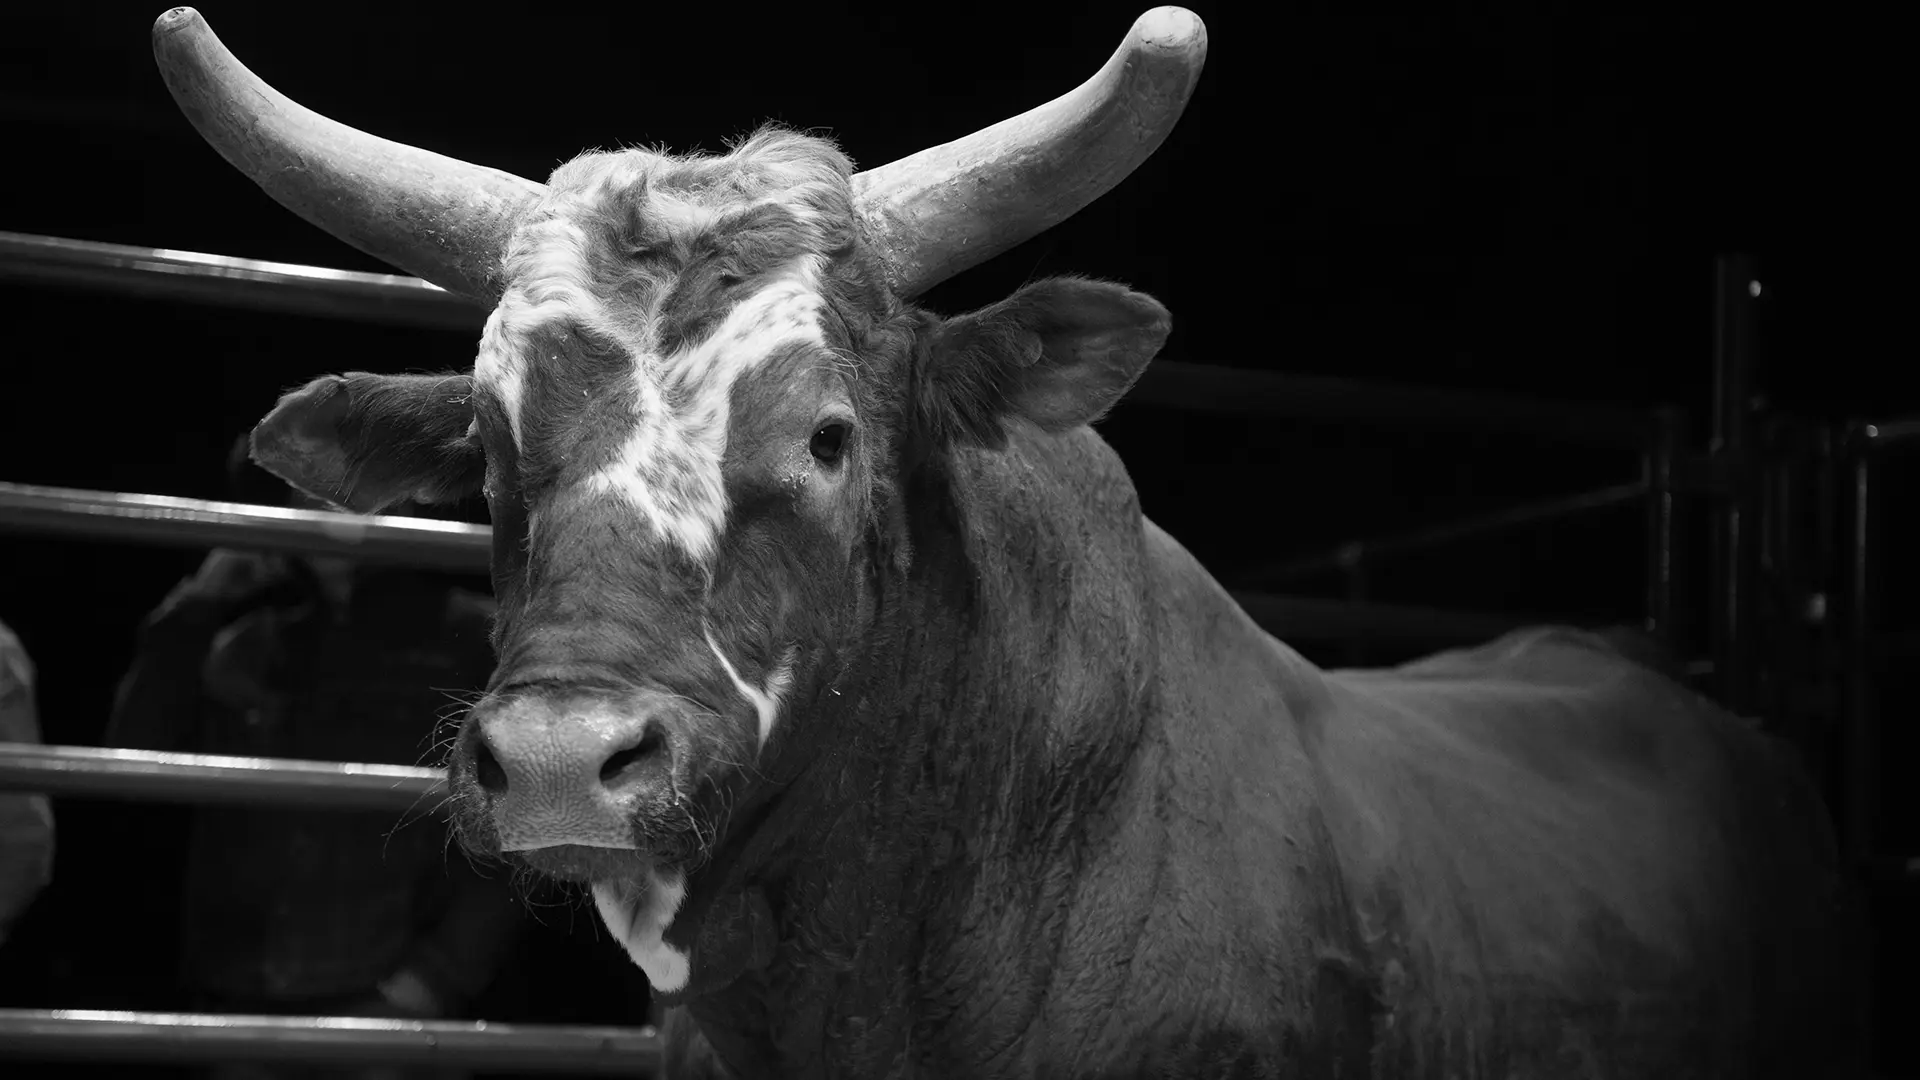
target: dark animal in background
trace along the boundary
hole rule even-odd
[[[437,718],[483,687],[493,664],[488,641],[492,601],[437,573],[216,548],[194,574],[178,584],[142,627],[133,666],[121,682],[104,739],[109,746],[255,757],[413,764],[431,752]],[[196,1007],[213,1012],[420,1017],[459,1016],[490,981],[525,924],[504,872],[482,877],[461,858],[447,856],[447,829],[423,811],[400,821],[387,812],[211,806],[194,808],[182,866],[178,984]],[[384,1067],[217,1065],[209,1075],[224,1080],[393,1080],[441,1073]],[[229,468],[229,496],[246,502],[312,504],[251,465],[242,442]]]
[[[5,944],[13,927],[50,882],[54,863],[55,829],[51,803],[43,793],[0,791],[0,944]],[[0,741],[33,744],[41,742],[35,687],[35,667],[18,637],[4,623],[0,623]]]
[[[356,510],[484,491],[493,519],[499,665],[449,764],[467,845],[588,886],[605,921],[670,1004],[669,1065],[741,1076],[1250,1076],[1807,1077],[1845,1066],[1838,876],[1822,809],[1810,785],[1748,726],[1591,635],[1547,627],[1388,671],[1321,671],[1257,627],[1177,542],[1142,515],[1125,468],[1088,425],[1119,400],[1170,332],[1162,305],[1114,283],[1042,280],[983,310],[944,319],[910,302],[919,291],[1055,223],[1116,183],[1162,140],[1198,77],[1206,34],[1188,11],[1146,13],[1107,67],[1076,91],[1009,122],[866,173],[824,140],[764,130],[719,156],[586,154],[537,183],[380,140],[304,112],[239,67],[191,10],[161,17],[155,48],[174,94],[211,144],[280,201],[348,242],[494,309],[470,375],[326,377],[286,396],[254,432],[256,460],[303,490]]]

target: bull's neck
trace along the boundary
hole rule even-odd
[[[1057,438],[1023,427],[1001,451],[958,450],[930,461],[911,477],[904,492],[912,554],[910,570],[885,584],[866,640],[807,726],[812,747],[832,746],[831,758],[809,757],[801,789],[814,788],[820,804],[874,809],[876,832],[921,831],[927,834],[905,848],[919,867],[927,854],[964,844],[970,866],[992,846],[1042,861],[1088,836],[1088,826],[1131,765],[1156,688],[1151,585],[1137,496],[1116,454],[1087,428]]]
[[[744,1033],[771,1023],[802,1043],[841,1016],[889,1014],[927,989],[909,981],[949,981],[940,968],[965,961],[937,932],[978,932],[980,918],[993,919],[997,941],[1043,934],[1061,880],[1046,868],[1084,863],[1109,829],[1109,811],[1135,763],[1155,689],[1150,587],[1137,497],[1116,455],[1090,430],[1053,438],[1030,430],[1014,432],[1005,452],[954,452],[926,463],[905,490],[913,553],[910,571],[887,582],[861,653],[804,718],[810,752],[753,846],[770,857],[749,856],[723,872],[737,887],[762,888],[779,915],[782,959],[760,955],[791,970],[769,983],[754,975],[694,1005],[703,1025],[741,1054],[775,1054],[789,1067],[820,1050]],[[847,986],[832,977],[836,959],[857,956],[863,969],[897,972],[900,984]],[[885,1059],[891,1037],[876,1032],[875,1056]],[[731,889],[711,880],[702,891]]]
[[[949,829],[1041,860],[1058,854],[1056,846],[1075,842],[1132,760],[1152,686],[1148,583],[1137,496],[1116,455],[1090,430],[1053,438],[1024,427],[1013,432],[1004,452],[957,451],[924,473],[912,495],[915,563],[894,632],[904,632],[896,672],[881,675],[897,694],[890,706],[895,731],[912,732],[926,770],[894,788],[905,799],[950,802],[955,790],[968,793]]]

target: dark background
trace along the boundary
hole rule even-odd
[[[1811,417],[1888,417],[1920,409],[1892,266],[1905,224],[1881,199],[1905,181],[1891,103],[1901,86],[1889,27],[1731,7],[1659,12],[1549,4],[1373,6],[1367,11],[1194,2],[1212,37],[1206,73],[1174,135],[1130,180],[1067,223],[932,293],[927,303],[949,313],[992,301],[1031,277],[1070,272],[1123,280],[1164,300],[1177,321],[1165,358],[1239,368],[1371,378],[1633,405],[1678,404],[1704,433],[1711,373],[1713,256],[1741,249],[1764,260],[1763,389],[1776,407]],[[242,62],[302,103],[359,128],[538,179],[581,149],[641,143],[710,150],[768,120],[829,132],[869,167],[997,121],[1070,88],[1100,66],[1146,3],[908,5],[238,4],[211,0],[200,9]],[[471,337],[9,285],[0,290],[7,334],[0,384],[0,479],[18,482],[217,498],[225,449],[288,386],[322,371],[457,368],[471,364]],[[174,108],[152,65],[147,31],[162,4],[114,2],[14,9],[0,38],[0,229],[364,270],[387,270],[281,210],[202,143]],[[1571,450],[1527,439],[1203,416],[1129,403],[1104,426],[1136,476],[1148,512],[1233,585],[1274,560],[1430,520],[1637,477],[1634,455]],[[165,1007],[169,811],[63,801],[58,879],[0,962],[0,991],[12,1005]],[[42,718],[49,743],[96,743],[137,622],[199,553],[0,535],[0,611],[40,665]],[[1644,565],[1637,509],[1394,563],[1375,587],[1395,600],[1609,621],[1638,619]],[[631,1021],[614,993],[633,984],[586,927],[569,934],[560,918],[533,953],[542,990],[499,1003],[517,1018]]]

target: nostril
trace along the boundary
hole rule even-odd
[[[507,776],[485,737],[481,736],[474,740],[474,758],[476,779],[480,787],[488,793],[497,795],[505,792],[508,786]]]
[[[623,774],[665,750],[665,738],[657,727],[650,727],[635,746],[617,752],[608,758],[600,769],[599,776],[603,785],[614,786]]]

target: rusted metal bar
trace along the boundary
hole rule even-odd
[[[0,279],[86,288],[155,298],[457,331],[478,335],[486,313],[418,278],[346,271],[199,253],[0,232]],[[1128,402],[1212,413],[1395,424],[1431,430],[1505,431],[1567,444],[1638,448],[1649,433],[1649,415],[1639,409],[1344,379],[1243,370],[1163,359],[1149,366]]]
[[[305,1065],[379,1064],[515,1072],[622,1075],[632,1077],[656,1076],[661,1064],[661,1042],[654,1028],[514,1025],[477,1021],[429,1021],[327,1016],[271,1016],[84,1010],[0,1009],[0,1058],[140,1062],[295,1062]]]
[[[446,796],[445,776],[441,770],[405,766],[143,751],[124,749],[0,742],[0,790],[26,790],[58,795],[148,801],[296,806],[325,809],[439,813]]]
[[[1344,543],[1333,550],[1254,571],[1244,576],[1252,585],[1268,586],[1314,574],[1350,568],[1382,558],[1422,550],[1470,538],[1625,505],[1649,493],[1648,482],[1644,479],[1512,507],[1388,537]]]
[[[489,564],[491,533],[488,527],[420,518],[357,515],[150,495],[0,483],[0,531],[76,536],[124,542],[191,547],[228,546],[347,557],[366,562],[394,563],[454,570],[485,571]]]

